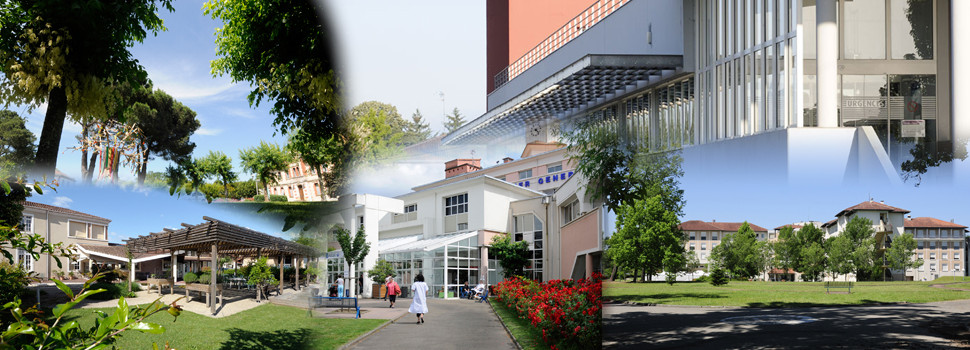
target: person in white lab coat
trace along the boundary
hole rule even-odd
[[[420,324],[424,323],[424,314],[428,312],[426,297],[429,288],[424,281],[424,275],[419,273],[415,278],[415,282],[411,286],[413,296],[413,300],[408,311],[411,313],[415,313],[417,317],[417,324]]]

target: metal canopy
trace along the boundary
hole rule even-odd
[[[296,255],[309,257],[318,256],[318,252],[310,247],[205,216],[203,216],[204,223],[196,225],[182,224],[184,228],[177,230],[166,230],[162,232],[125,240],[131,252],[141,252],[154,251],[163,249],[176,250],[208,251],[213,244],[217,245],[219,253],[227,254],[256,256],[258,250],[261,255],[269,256],[286,255]]]
[[[681,71],[684,57],[676,55],[587,55],[520,94],[445,137],[441,143],[448,145],[487,143],[492,140],[518,132],[523,132],[528,122],[546,121],[554,119],[561,120],[609,101],[618,96],[649,86]]]

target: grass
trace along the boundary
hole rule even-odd
[[[932,284],[939,284],[938,280],[931,282],[857,282],[849,294],[826,294],[823,282],[739,282],[733,281],[724,286],[714,287],[708,283],[694,282],[681,282],[671,285],[661,282],[639,283],[617,282],[604,282],[603,294],[605,299],[646,303],[677,305],[762,307],[792,307],[838,305],[855,305],[885,303],[921,303],[951,300],[970,299],[970,292],[931,287]],[[970,289],[970,282],[966,284],[948,285],[948,287]]]
[[[500,319],[510,331],[513,337],[521,346],[523,350],[544,349],[550,348],[543,342],[541,335],[541,331],[531,325],[529,321],[518,317],[514,310],[499,302],[493,300],[490,304]]]
[[[172,348],[183,349],[328,349],[335,349],[384,323],[387,320],[308,318],[305,310],[293,307],[265,304],[255,308],[222,318],[211,318],[184,311],[174,323],[172,317],[164,311],[150,317],[148,321],[160,324],[167,330],[161,334],[148,334],[135,331],[124,332],[114,345],[117,349],[151,349],[154,342],[162,349],[167,341]],[[94,309],[76,309],[70,311],[69,316],[79,321],[84,329],[93,326],[94,318]],[[110,314],[114,309],[100,309]]]

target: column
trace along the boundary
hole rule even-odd
[[[487,284],[492,282],[488,280],[488,263],[489,265],[488,246],[481,246],[481,252],[480,257],[481,261],[480,266],[480,279],[484,279]]]
[[[217,244],[213,243],[211,246],[211,254],[210,291],[208,300],[211,312],[214,316],[216,313],[216,307],[217,285],[218,261],[218,253]]]
[[[585,278],[589,278],[591,277],[594,270],[593,263],[593,258],[591,254],[587,253],[586,255],[585,253]]]
[[[279,269],[280,274],[279,278],[279,282],[278,295],[281,295],[283,290],[284,282],[283,284],[284,278],[284,267],[283,265],[284,257],[281,253],[277,261],[277,265]]]
[[[839,38],[837,20],[837,0],[818,0],[816,8],[817,29],[816,27],[817,57],[818,125],[820,127],[838,127],[838,58]]]
[[[970,23],[962,21],[970,18],[970,2],[959,0],[950,0],[950,18],[951,32],[949,37],[951,52],[950,64],[951,70],[951,121],[954,142],[960,145],[954,144],[955,157],[965,156],[967,154],[965,148],[970,137],[970,103],[964,98],[970,95],[970,67],[966,63],[970,58],[970,44],[965,40],[970,34]],[[958,164],[955,168],[961,168]],[[965,169],[962,175],[966,175]],[[962,177],[954,177],[959,180]]]
[[[178,274],[178,260],[177,262],[178,257],[176,253],[176,251],[171,251],[171,264],[172,268],[173,286],[174,288],[174,283],[177,282]]]
[[[293,259],[293,263],[295,270],[295,285],[294,289],[298,291],[300,290],[299,285],[300,287],[299,278],[299,272],[300,274],[298,256],[295,256],[291,259]]]

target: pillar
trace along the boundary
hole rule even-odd
[[[294,256],[293,259],[293,263],[295,270],[295,285],[294,289],[298,291],[300,286],[299,279],[299,274],[300,272],[299,267],[298,256]]]
[[[281,253],[277,261],[277,265],[279,269],[280,275],[279,280],[278,295],[281,295],[283,290],[284,267],[283,266],[284,257]]]
[[[593,263],[593,258],[591,254],[587,253],[586,255],[585,253],[585,274],[584,278],[589,278],[591,277],[594,270]]]
[[[217,285],[218,261],[218,253],[217,244],[211,244],[211,266],[212,266],[210,274],[210,291],[208,300],[211,312],[214,316],[216,313],[216,307]]]
[[[839,38],[837,20],[837,0],[816,0],[816,13],[817,70],[818,122],[818,127],[838,127],[838,64]]]
[[[950,0],[950,17],[951,33],[949,33],[949,41],[951,52],[950,64],[951,72],[951,122],[954,142],[959,144],[954,145],[955,157],[966,156],[965,148],[970,137],[970,104],[965,97],[970,96],[970,66],[966,65],[970,57],[970,46],[966,39],[970,33],[970,22],[963,21],[970,18],[970,2],[959,0]],[[966,175],[966,170],[964,173],[954,175]],[[954,177],[958,180],[962,177]]]
[[[480,272],[480,278],[485,280],[486,284],[491,283],[488,280],[488,267],[489,269],[488,262],[489,264],[488,247],[486,246],[481,246],[481,252],[480,257],[481,255]]]
[[[178,274],[178,264],[176,251],[172,251],[171,254],[171,258],[172,264],[171,262],[172,269],[173,285],[173,287],[175,282],[177,282]]]

